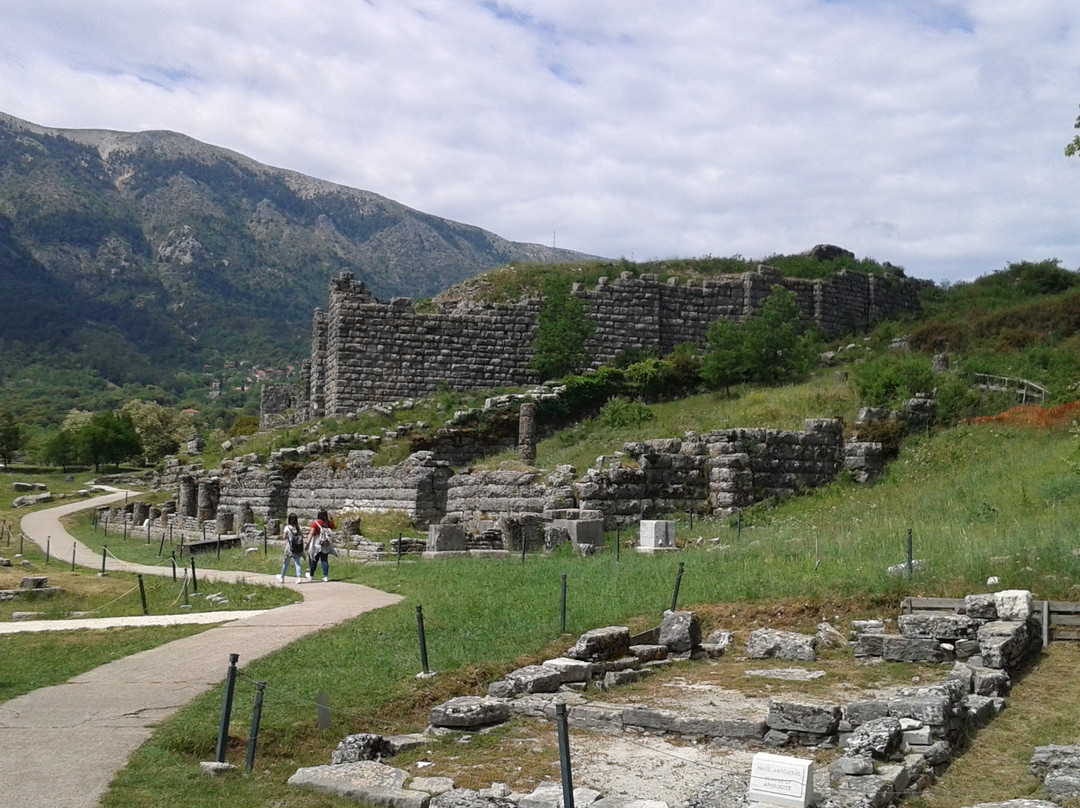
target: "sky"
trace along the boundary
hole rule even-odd
[[[272,165],[380,194],[418,210],[481,227],[507,238],[634,260],[740,255],[754,260],[828,243],[904,267],[910,276],[945,282],[968,280],[1021,260],[1058,258],[1068,270],[1080,267],[1080,158],[1065,157],[1080,105],[1080,14],[1065,0],[278,0],[0,0],[0,111],[47,127],[176,131]]]

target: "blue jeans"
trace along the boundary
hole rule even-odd
[[[293,554],[285,557],[281,571],[280,576],[285,577],[290,559],[292,560],[295,566],[296,574],[299,579],[302,575],[302,568],[301,561],[303,557],[302,555]]]
[[[314,576],[317,566],[321,563],[323,577],[328,577],[328,553],[319,553],[310,555],[309,568],[310,574]]]

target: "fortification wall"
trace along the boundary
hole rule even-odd
[[[306,391],[294,405],[298,418],[316,418],[356,412],[371,404],[429,395],[442,384],[459,391],[530,385],[538,380],[529,368],[542,300],[528,297],[510,304],[461,304],[435,312],[418,311],[407,297],[380,302],[347,272],[331,282],[328,313],[317,309],[313,321],[311,360],[302,373]],[[602,279],[592,290],[576,284],[572,290],[597,328],[585,347],[593,369],[612,362],[620,352],[630,349],[667,353],[686,341],[704,347],[709,325],[720,317],[741,320],[753,315],[777,284],[793,292],[804,320],[818,323],[827,334],[864,330],[881,318],[917,309],[921,282],[901,276],[874,276],[844,271],[820,280],[785,279],[776,270],[762,266],[758,271],[700,281],[661,283],[655,274],[635,277],[626,271],[617,279]],[[265,404],[277,407],[277,399],[269,397]]]

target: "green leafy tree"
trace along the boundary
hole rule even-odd
[[[1073,156],[1080,153],[1080,135],[1076,135],[1065,147],[1065,152],[1066,156]],[[1080,116],[1078,116],[1074,124],[1074,128],[1080,130]]]
[[[529,366],[544,380],[559,378],[577,370],[586,363],[585,344],[595,331],[596,325],[588,318],[583,302],[572,295],[568,284],[553,279],[545,284],[544,290],[545,300],[538,317],[536,334],[533,345],[533,357]]]
[[[93,415],[88,423],[78,431],[76,441],[79,459],[94,466],[96,472],[100,469],[101,464],[114,463],[117,467],[122,461],[140,457],[143,451],[140,439],[128,415],[111,412],[101,412]]]
[[[128,402],[121,408],[121,413],[129,418],[141,442],[144,461],[151,464],[156,462],[168,454],[176,453],[181,440],[185,438],[190,427],[185,418],[177,411],[160,405],[155,402],[135,399]]]
[[[712,388],[730,390],[730,385],[750,381],[769,383],[802,377],[812,369],[820,349],[820,340],[816,329],[804,327],[794,293],[776,285],[754,317],[742,322],[721,319],[711,324],[707,337],[707,347],[701,372],[706,384]]]
[[[77,457],[77,448],[73,436],[70,432],[60,429],[45,438],[41,445],[40,458],[44,464],[52,466],[60,466],[65,472],[74,463]]]
[[[19,451],[23,444],[23,438],[20,428],[13,415],[8,410],[2,410],[0,414],[0,456],[5,466],[9,466],[14,455]]]
[[[722,389],[729,394],[731,386],[749,380],[751,363],[744,325],[731,319],[721,318],[712,323],[708,329],[706,350],[702,365],[701,376],[707,386],[715,390]]]

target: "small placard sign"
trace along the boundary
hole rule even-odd
[[[813,761],[765,753],[756,753],[753,758],[748,796],[749,801],[790,808],[807,808],[813,799]]]

